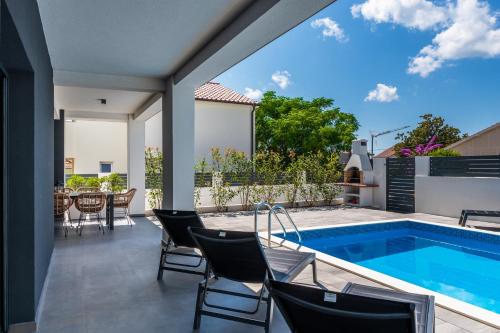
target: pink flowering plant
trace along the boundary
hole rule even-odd
[[[401,155],[405,157],[421,156],[425,156],[429,154],[430,152],[443,146],[442,144],[436,143],[437,137],[435,134],[426,144],[419,144],[412,149],[413,148],[402,148],[400,151]]]

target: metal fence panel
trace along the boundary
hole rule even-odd
[[[500,177],[500,155],[489,155],[487,156],[472,156],[450,157],[430,157],[430,176],[468,177]]]
[[[415,212],[415,158],[388,158],[386,161],[386,202],[387,210],[391,211],[407,213],[411,213]]]

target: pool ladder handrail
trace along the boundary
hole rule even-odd
[[[302,245],[302,239],[299,231],[296,225],[286,209],[282,205],[276,204],[272,207],[268,202],[262,201],[255,204],[254,224],[255,232],[258,233],[258,213],[261,208],[265,208],[269,209],[268,216],[268,247],[271,248],[271,232],[272,216],[274,216],[279,223],[283,231],[283,239],[280,243],[280,246],[286,241],[287,231],[283,223],[279,217],[277,213],[280,212],[284,214],[287,217],[288,221],[293,227],[294,231],[297,235],[299,244],[297,251]]]
[[[255,208],[254,219],[254,229],[257,234],[258,232],[258,213],[261,208],[267,208],[270,212],[272,208],[272,207],[268,202],[262,201],[254,204]],[[286,230],[283,224],[275,212],[274,215],[282,228],[284,235],[284,240],[281,242],[283,243],[286,238]]]

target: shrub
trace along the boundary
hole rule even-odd
[[[224,174],[228,173],[230,169],[229,155],[233,152],[229,149],[225,150],[224,156],[222,155],[219,148],[214,148],[211,150],[212,164],[212,173],[213,177],[212,186],[210,189],[212,200],[218,212],[223,212],[228,210],[228,204],[231,200],[236,194],[232,189],[230,183],[224,180]]]
[[[67,181],[67,186],[75,190],[77,190],[77,189],[85,186],[86,182],[85,178],[79,175],[72,175]]]
[[[123,178],[117,173],[112,173],[107,176],[101,178],[105,188],[105,191],[108,191],[116,193],[122,192],[125,188],[125,184]]]
[[[305,171],[304,166],[301,160],[293,153],[289,154],[290,162],[286,168],[285,175],[286,183],[284,187],[284,192],[286,201],[290,203],[293,208],[295,206],[298,198],[299,190],[303,187],[306,182],[305,177]]]
[[[194,194],[194,207],[196,208],[200,206],[201,204],[201,189],[202,187],[206,187],[208,185],[205,179],[205,175],[207,174],[207,163],[205,158],[204,158],[198,162],[195,166],[195,172],[200,174],[200,178],[198,186],[197,187],[195,183]]]
[[[281,186],[277,186],[279,176],[282,170],[282,157],[278,153],[270,151],[271,152],[261,152],[256,155],[255,164],[256,169],[259,181],[263,182],[262,183],[263,199],[271,204],[273,204],[278,198],[282,192]]]
[[[90,187],[99,188],[100,190],[102,180],[97,177],[90,177],[86,179],[85,185],[86,187]]]
[[[324,178],[321,172],[321,161],[318,157],[318,154],[310,154],[299,157],[299,162],[304,170],[306,170],[307,174],[307,183],[299,188],[301,197],[305,202],[307,206],[312,206],[321,198],[321,194],[320,190],[322,185],[324,181]]]
[[[163,194],[162,188],[163,186],[162,176],[163,172],[163,154],[159,149],[147,148],[145,151],[145,160],[146,182],[147,188],[151,189],[150,190],[148,196],[148,203],[151,208],[160,208],[162,204]]]
[[[342,174],[342,166],[340,163],[339,155],[335,154],[330,154],[324,158],[324,162],[322,164],[322,177],[324,177],[320,191],[324,200],[326,201],[326,204],[331,205],[341,191],[341,188],[333,183],[338,182]]]
[[[437,149],[429,153],[428,156],[435,157],[456,157],[461,156],[460,152],[456,151],[457,150],[441,148],[439,149]]]
[[[251,192],[252,192],[254,164],[252,160],[247,158],[244,152],[232,151],[229,156],[230,172],[230,177],[232,182],[238,185],[236,192],[239,197],[241,205],[243,210],[249,210],[252,206],[250,200]]]

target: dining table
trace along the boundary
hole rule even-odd
[[[105,214],[106,226],[107,224],[109,230],[114,230],[114,193],[112,192],[102,192],[105,194],[106,198]],[[78,192],[72,192],[69,194],[72,200],[76,199],[80,193]]]

